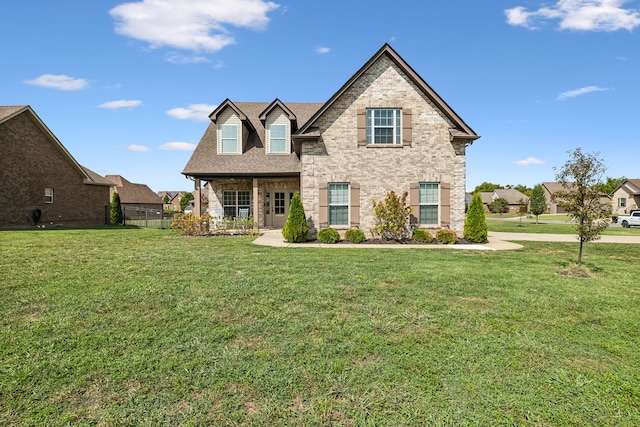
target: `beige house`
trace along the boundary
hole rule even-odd
[[[480,194],[484,206],[485,212],[490,212],[489,205],[498,198],[504,198],[507,202],[508,212],[526,212],[529,200],[529,197],[515,189],[497,189],[492,192],[481,192]]]
[[[545,195],[547,206],[547,211],[551,214],[560,214],[567,213],[566,210],[559,205],[557,200],[554,200],[552,195],[557,192],[565,190],[563,183],[557,182],[544,182],[541,184]],[[611,203],[611,197],[601,192],[600,197],[600,202],[604,204]],[[567,183],[570,188],[574,183]]]
[[[462,234],[465,216],[465,193],[466,147],[479,137],[444,101],[389,45],[385,45],[368,61],[325,103],[285,103],[277,99],[269,103],[223,101],[210,115],[211,123],[182,173],[196,182],[194,196],[202,190],[209,192],[209,212],[215,216],[253,216],[261,227],[281,228],[287,220],[290,199],[300,191],[312,236],[320,229],[330,227],[340,230],[359,228],[367,233],[374,225],[372,200],[383,200],[387,192],[408,193],[414,222],[422,228],[450,228]]]
[[[612,202],[614,215],[622,215],[630,213],[631,210],[640,209],[640,179],[626,179],[612,194]]]
[[[0,185],[5,195],[2,213],[0,217],[0,228],[18,228],[34,226],[88,226],[103,225],[108,222],[109,190],[110,183],[96,173],[80,165],[34,111],[31,106],[0,106]]]

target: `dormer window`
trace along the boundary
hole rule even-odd
[[[269,127],[269,143],[270,153],[288,153],[289,151],[287,145],[287,126],[282,124],[271,124]]]
[[[238,125],[232,124],[223,124],[220,130],[221,136],[220,140],[221,148],[220,152],[225,154],[230,153],[240,153],[239,146],[238,129]]]
[[[402,145],[402,131],[401,118],[402,114],[400,109],[366,109],[366,143],[371,144]]]

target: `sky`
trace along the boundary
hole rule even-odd
[[[0,105],[29,105],[80,164],[102,175],[117,174],[132,182],[148,185],[154,191],[192,191],[194,184],[181,173],[208,125],[208,116],[223,100],[265,102],[325,102],[380,48],[387,42],[481,138],[467,148],[467,190],[484,182],[529,186],[555,179],[555,173],[569,158],[569,153],[578,147],[603,159],[608,177],[640,178],[640,134],[631,126],[640,122],[640,0],[446,0],[365,1],[161,0],[127,1],[37,0],[8,2],[0,15]]]

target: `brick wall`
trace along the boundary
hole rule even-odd
[[[402,72],[392,61],[383,56],[364,74],[350,88],[317,122],[321,135],[318,143],[303,143],[301,159],[302,165],[301,171],[302,199],[311,226],[317,231],[319,220],[319,187],[328,182],[354,182],[360,184],[360,228],[368,234],[373,224],[372,200],[383,200],[388,190],[400,194],[405,191],[409,192],[411,182],[438,182],[451,184],[450,201],[451,211],[450,228],[462,235],[465,216],[465,192],[466,178],[465,143],[451,143],[449,134],[450,122],[435,106]],[[410,109],[412,113],[412,141],[410,146],[392,147],[376,147],[357,145],[357,111],[367,108],[395,108]]]
[[[0,185],[7,201],[0,215],[0,228],[10,228],[29,227],[28,215],[36,208],[42,211],[40,223],[46,225],[56,224],[68,226],[105,224],[106,207],[109,203],[109,187],[84,184],[82,175],[71,162],[67,155],[52,142],[48,135],[38,124],[29,112],[25,112],[0,125]],[[54,188],[54,203],[45,203],[45,188]]]

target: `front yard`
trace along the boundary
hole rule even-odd
[[[595,276],[584,280],[556,274],[576,258],[576,244],[524,242],[524,250],[499,252],[429,249],[270,248],[253,245],[251,237],[173,238],[175,231],[107,228],[91,230],[0,231],[0,425],[261,425],[459,425],[640,425],[640,286],[634,266],[640,258],[640,245],[588,244],[584,261]]]

